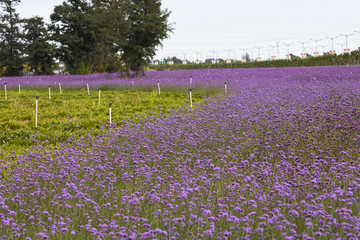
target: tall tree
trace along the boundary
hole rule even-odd
[[[22,35],[20,29],[20,25],[21,21],[17,13],[15,8],[20,2],[20,0],[0,0],[0,4],[3,10],[0,16],[0,62],[2,66],[6,68],[5,75],[10,76],[20,76],[22,72],[23,66],[23,62],[22,53],[23,45],[21,41]]]
[[[31,69],[38,75],[40,74],[44,74],[48,75],[53,74],[54,56],[54,46],[49,43],[50,37],[42,17],[32,17],[24,20],[24,40],[26,41],[25,46],[25,52],[27,56],[26,60]]]
[[[98,44],[97,35],[96,20],[92,6],[85,0],[67,0],[62,3],[62,5],[55,6],[54,11],[51,15],[51,23],[49,26],[49,30],[51,31],[53,40],[59,43],[56,53],[56,56],[65,63],[67,69],[70,73],[85,74],[89,73],[93,70],[91,68],[93,64],[97,49],[95,48]]]
[[[127,27],[123,33],[125,37],[125,40],[121,48],[122,52],[122,56],[127,68],[127,75],[129,75],[131,70],[135,71],[135,76],[143,75],[143,66],[145,66],[155,54],[157,47],[162,45],[162,40],[169,38],[168,33],[173,31],[173,26],[168,21],[171,12],[166,9],[161,10],[161,0],[125,0],[127,4],[125,6]]]
[[[96,60],[99,65],[102,65],[103,70],[109,72],[123,70],[123,63],[120,56],[119,52],[121,47],[126,40],[123,34],[126,28],[125,11],[125,6],[126,2],[122,0],[110,0],[106,1],[102,0],[94,0],[92,1],[95,12],[95,15],[97,20],[98,38],[98,50]]]
[[[156,47],[161,46],[161,41],[168,37],[168,32],[173,30],[172,25],[168,23],[168,18],[170,13],[167,9],[161,10],[161,0],[155,0],[92,0],[93,4],[96,10],[100,15],[99,19],[102,19],[103,22],[101,35],[104,41],[103,46],[109,46],[106,50],[114,54],[119,54],[125,64],[127,76],[130,76],[131,71],[135,72],[134,76],[143,75],[143,66],[147,65],[151,58],[155,55]]]

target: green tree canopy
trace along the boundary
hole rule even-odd
[[[35,75],[44,74],[48,75],[53,74],[52,70],[54,63],[54,46],[49,43],[50,37],[42,17],[32,17],[24,20],[25,25],[24,28],[25,52],[27,56],[26,60],[32,71],[35,71]]]
[[[161,46],[162,40],[169,38],[168,33],[173,31],[173,26],[167,21],[170,15],[170,11],[161,9],[161,0],[126,0],[125,18],[127,23],[124,33],[125,40],[121,48],[122,54],[122,58],[126,64],[127,68],[127,74],[129,75],[131,70],[135,71],[135,77],[143,73],[142,67],[146,65],[155,54],[157,46]]]
[[[15,6],[19,4],[20,0],[0,0],[0,4],[3,10],[0,16],[0,62],[1,66],[6,68],[5,75],[10,76],[20,76],[22,72],[23,66],[22,49],[23,51],[22,36],[20,29],[20,25],[21,21],[18,14],[16,12]]]
[[[119,55],[125,64],[127,76],[130,76],[131,71],[135,72],[134,77],[143,74],[143,66],[147,65],[151,58],[155,55],[156,47],[161,46],[161,41],[169,36],[167,34],[173,30],[172,25],[168,23],[170,13],[167,9],[161,10],[161,0],[110,0],[106,1],[100,0],[93,0],[93,4],[99,17],[99,21],[101,32],[102,46],[105,47],[105,52]]]
[[[56,51],[56,56],[65,63],[67,69],[70,73],[83,74],[91,73],[91,67],[97,52],[96,48],[98,44],[96,22],[95,13],[93,7],[85,0],[68,0],[61,5],[55,6],[54,11],[50,16],[51,22],[49,29],[52,34],[52,39],[59,44]]]
[[[68,72],[74,74],[84,74],[97,72],[126,70],[127,76],[133,71],[135,76],[143,74],[144,68],[155,54],[156,49],[174,28],[168,22],[170,12],[166,9],[161,9],[161,0],[65,0],[61,5],[55,6],[54,10],[50,17],[51,21],[46,30],[44,20],[39,17],[34,17],[24,20],[23,36],[20,30],[21,21],[15,11],[15,7],[21,0],[0,0],[1,7],[5,10],[1,13],[0,32],[0,68],[6,67],[6,75],[21,75],[24,59],[36,74],[51,74],[54,63],[54,56],[65,63]],[[53,46],[50,41],[55,42]]]
[[[108,72],[112,72],[116,71],[123,70],[123,63],[120,54],[121,47],[126,40],[124,34],[123,34],[126,29],[125,11],[125,1],[116,1],[110,0],[106,1],[100,0],[92,0],[93,7],[95,11],[95,15],[97,20],[96,25],[97,30],[98,28],[98,44],[97,51],[96,64],[95,68],[100,70],[104,70]]]

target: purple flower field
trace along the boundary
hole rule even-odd
[[[188,87],[190,77],[196,73],[197,81],[194,81],[192,87],[201,86],[213,86],[219,84],[223,84],[225,79],[219,82],[219,78],[223,78],[229,75],[240,74],[240,71],[223,71],[206,70],[202,71],[176,71],[154,72],[147,72],[146,76],[139,78],[126,78],[120,77],[118,73],[83,75],[63,75],[41,76],[17,77],[6,77],[0,78],[0,86],[6,83],[8,88],[18,88],[19,83],[24,88],[32,88],[52,86],[57,87],[60,81],[62,87],[77,88],[85,88],[87,83],[93,88],[98,88],[105,87],[110,88],[136,86],[140,87],[156,85],[158,81],[162,86],[170,88],[184,86]]]
[[[103,137],[94,137],[88,132],[80,139],[70,139],[53,152],[41,147],[30,150],[28,154],[1,161],[0,200],[0,232],[3,239],[245,239],[360,239],[360,67],[319,67],[312,68],[246,69],[227,69],[163,72],[150,72],[145,79],[134,79],[135,83],[144,85],[159,81],[166,86],[188,86],[190,74],[197,85],[218,86],[227,83],[228,93],[207,101],[192,111],[174,112],[166,116],[150,116],[137,123],[129,122],[117,128],[104,128]],[[69,76],[65,84],[79,84],[82,80],[102,84],[107,81],[103,75],[95,76]],[[113,79],[108,82],[115,85],[132,84],[130,79]],[[33,78],[1,79],[15,85]],[[53,75],[51,82],[61,81]]]

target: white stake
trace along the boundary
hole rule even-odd
[[[51,88],[49,84],[49,100],[51,100]]]
[[[37,118],[38,112],[38,98],[40,97],[36,97],[36,104],[35,119],[35,127],[37,127],[37,122],[38,116]]]
[[[21,86],[19,82],[19,96],[21,93]]]
[[[225,81],[225,94],[227,94],[227,83]]]
[[[159,81],[157,82],[158,88],[158,93],[160,96],[161,91],[160,90],[160,85]]]
[[[4,84],[5,96],[5,100],[7,100],[7,87],[5,82]]]
[[[99,106],[100,104],[101,94],[101,90],[99,90]]]
[[[190,102],[191,112],[193,108],[192,101],[192,91],[190,88]]]
[[[88,95],[90,95],[89,86],[88,82],[87,84],[87,89]]]
[[[134,81],[132,79],[132,86],[134,86]]]
[[[190,89],[192,86],[192,75],[190,78]]]
[[[109,103],[109,124],[111,127],[111,121],[112,123],[111,118],[111,103]]]
[[[61,83],[59,81],[59,86],[60,94],[62,94]]]

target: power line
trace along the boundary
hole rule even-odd
[[[350,52],[350,49],[348,47],[348,37],[353,35],[353,33],[351,34],[340,34],[341,36],[345,36],[346,40],[346,52]]]
[[[237,51],[242,51],[242,56],[245,56],[246,51],[250,51],[250,55],[253,59],[253,56],[254,49],[257,50],[257,59],[260,60],[262,56],[261,53],[261,49],[267,49],[264,45],[269,41],[259,40],[255,41],[250,41],[227,43],[217,43],[213,44],[207,43],[180,44],[179,46],[195,46],[199,45],[204,46],[213,46],[214,48],[210,50],[203,49],[193,50],[188,49],[188,50],[173,48],[171,52],[169,51],[172,55],[175,51],[184,53],[184,59],[186,59],[186,55],[195,55],[198,60],[200,51],[206,54],[206,52],[211,52],[213,58],[217,59],[219,57],[225,56],[224,52],[227,52],[227,58],[230,59],[232,55],[235,60]],[[307,56],[308,52],[308,48],[305,47],[305,43],[312,41],[314,42],[314,55],[317,56],[319,55],[318,48],[318,43],[326,38],[327,39],[331,40],[331,48],[330,52],[331,54],[335,53],[334,44],[334,39],[336,39],[340,36],[344,36],[346,48],[344,49],[342,44],[338,45],[342,47],[342,52],[349,52],[350,50],[348,42],[348,38],[356,33],[360,33],[360,31],[354,31],[354,33],[346,34],[340,34],[333,36],[328,36],[321,38],[315,39],[311,39],[304,41],[298,41],[291,43],[281,44],[287,46],[282,52],[280,49],[280,41],[276,41],[276,45],[267,45],[272,48],[272,56],[270,56],[271,50],[268,49],[269,56],[273,59],[281,59],[280,54],[286,53],[286,58],[290,58],[290,45],[296,45],[297,43],[301,45],[301,50],[300,54],[303,58]],[[225,45],[247,46],[247,47],[227,49],[217,49],[216,45],[227,46]],[[322,48],[322,54],[324,54],[326,45],[322,44],[320,47]],[[263,46],[259,45],[250,47],[248,47],[255,43],[264,43]],[[275,47],[276,49],[276,56],[275,53]]]

